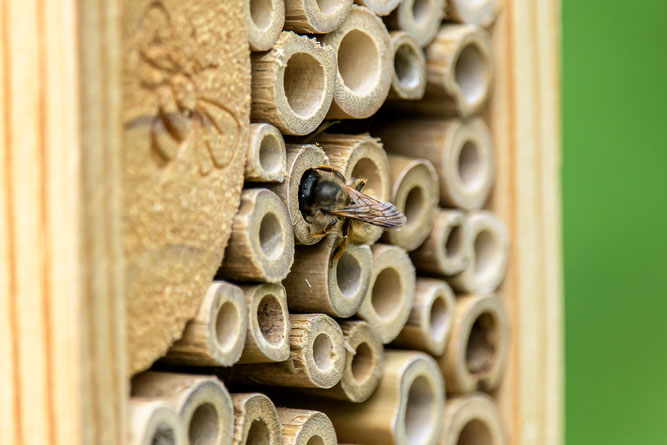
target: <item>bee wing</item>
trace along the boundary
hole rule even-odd
[[[388,228],[399,227],[405,224],[406,220],[405,216],[399,212],[394,205],[388,202],[381,202],[349,186],[345,186],[345,190],[352,201],[352,205],[341,209],[326,210],[327,212],[334,215],[353,219],[361,221],[377,226]]]

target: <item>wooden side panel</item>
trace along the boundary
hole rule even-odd
[[[496,85],[489,116],[499,156],[499,177],[493,200],[493,207],[509,225],[513,242],[511,266],[502,290],[508,305],[513,330],[511,358],[503,386],[498,393],[513,444],[562,444],[562,308],[560,218],[560,93],[559,13],[557,1],[505,0],[504,10],[493,31],[497,68]]]
[[[115,1],[78,3],[74,0],[3,0],[0,7],[0,141],[0,334],[0,444],[53,444],[124,443],[123,428],[127,381],[125,361],[124,316],[121,280],[118,179],[118,73]]]

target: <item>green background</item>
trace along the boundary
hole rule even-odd
[[[667,1],[563,0],[563,186],[566,367],[566,444],[667,444],[667,25]]]

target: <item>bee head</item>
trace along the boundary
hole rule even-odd
[[[326,180],[318,183],[317,187],[315,191],[316,195],[316,200],[322,207],[331,207],[338,202],[345,199],[345,194],[340,185],[335,182]]]

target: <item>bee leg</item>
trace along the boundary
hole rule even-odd
[[[366,183],[367,182],[363,179],[356,179],[350,185],[351,187],[360,192],[365,187]]]
[[[319,238],[324,236],[331,232],[334,227],[339,221],[338,219],[333,219],[335,220],[330,221],[324,228],[315,232],[309,234],[313,237]]]
[[[330,166],[322,165],[315,167],[316,171],[317,170],[325,171],[333,173],[337,175],[342,181],[346,182],[346,180],[343,174],[337,170]]]
[[[333,251],[333,259],[338,259],[342,255],[346,248],[348,239],[348,234],[349,226],[352,220],[346,219],[343,224],[341,229],[342,235],[341,239],[336,246]]]

